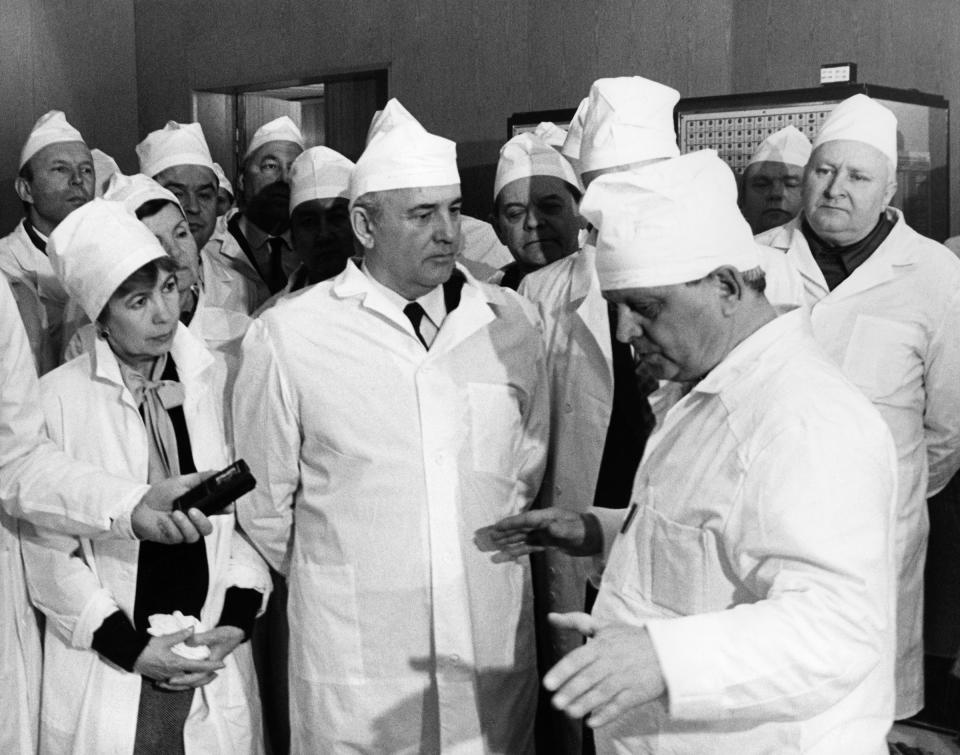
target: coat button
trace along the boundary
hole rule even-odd
[[[571,413],[573,410],[572,404],[569,402],[565,402],[564,407],[564,412],[569,413]]]

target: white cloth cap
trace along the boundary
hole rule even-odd
[[[579,210],[598,230],[596,266],[602,290],[650,287],[683,283],[700,279],[722,265],[731,265],[744,272],[760,265],[760,256],[749,226],[738,209],[736,181],[730,169],[713,150],[703,150],[638,169],[602,175],[589,185]]]
[[[169,120],[163,128],[149,133],[145,139],[136,146],[136,153],[139,159],[140,172],[150,177],[154,177],[167,168],[180,165],[198,165],[213,170],[213,160],[199,123],[180,123]]]
[[[517,135],[508,141],[501,149],[494,182],[494,201],[498,197],[504,186],[518,179],[540,175],[559,178],[578,190],[581,188],[578,178],[569,162],[553,147],[530,132]]]
[[[314,199],[326,199],[338,197],[349,198],[349,187],[350,177],[354,167],[354,163],[341,154],[325,146],[317,146],[304,151],[292,163],[289,179],[290,189],[290,213],[302,202]]]
[[[453,141],[428,133],[418,121],[395,99],[391,99],[379,116],[377,126],[371,129],[367,146],[355,165],[351,178],[349,195],[351,202],[369,192],[415,187],[446,186],[461,183],[456,163],[456,146]]]
[[[86,143],[78,130],[68,123],[63,112],[59,110],[51,110],[39,118],[34,125],[21,151],[18,170],[22,168],[30,158],[43,148],[52,144],[76,142]]]
[[[582,173],[656,159],[679,156],[673,118],[674,108],[679,99],[679,94],[675,89],[641,77],[622,77],[597,80],[591,87],[579,153]]]
[[[581,100],[567,129],[567,133],[563,144],[561,148],[561,152],[570,162],[579,161],[586,115],[589,104],[589,97],[586,97]]]
[[[144,204],[152,200],[160,199],[172,202],[177,209],[183,214],[183,210],[176,196],[153,179],[143,174],[136,174],[128,176],[118,172],[112,176],[102,198],[109,201],[122,203],[129,213],[134,214]]]
[[[813,150],[809,139],[792,124],[768,136],[759,146],[749,161],[747,166],[760,162],[776,162],[805,167]]]
[[[94,199],[70,213],[50,234],[47,251],[53,268],[68,294],[78,302],[91,321],[96,321],[112,295],[129,276],[145,264],[167,255],[153,233],[120,203],[99,199]]]
[[[544,122],[538,124],[532,134],[548,144],[559,152],[562,148],[566,140],[568,134],[568,130],[557,125],[552,122]]]
[[[298,126],[289,116],[283,115],[263,125],[257,129],[250,141],[244,154],[242,162],[246,161],[255,151],[265,144],[278,141],[286,141],[296,143],[302,150],[304,146],[304,139]]]
[[[887,156],[895,170],[898,162],[897,137],[897,117],[886,107],[864,94],[856,94],[838,104],[824,122],[813,143],[813,150],[827,142],[837,140],[848,140],[861,142],[874,147]]]
[[[119,167],[113,158],[99,149],[95,148],[91,150],[94,165],[95,181],[95,195],[99,197],[103,195],[108,183],[113,175],[119,172]]]
[[[227,177],[220,163],[214,162],[213,167],[214,172],[218,180],[218,188],[226,190],[230,195],[231,197],[235,197],[235,193],[232,184]]]

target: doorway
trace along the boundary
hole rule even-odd
[[[307,146],[325,145],[355,161],[363,151],[368,126],[375,112],[387,103],[388,71],[380,69],[320,76],[291,81],[243,85],[213,90],[194,90],[193,95],[193,120],[201,124],[214,160],[219,163],[235,186],[240,164],[246,145],[258,127],[275,118],[287,115],[297,124],[303,134]]]

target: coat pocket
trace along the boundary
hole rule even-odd
[[[673,522],[647,506],[643,513],[645,531],[648,535],[647,549],[650,569],[650,597],[653,603],[677,615],[691,615],[724,608],[730,604],[733,588],[723,577],[722,569],[716,558],[717,546],[713,532],[702,528]]]
[[[922,401],[920,388],[923,377],[923,335],[919,327],[904,322],[868,315],[858,315],[844,354],[842,368],[847,376],[872,402],[903,407],[910,406],[916,399]]]
[[[509,385],[481,383],[468,383],[467,388],[470,417],[470,444],[474,471],[512,477],[517,465],[515,453],[521,432],[521,411],[517,390]]]

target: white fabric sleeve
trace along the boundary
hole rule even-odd
[[[94,633],[108,616],[120,609],[110,592],[102,587],[97,576],[85,562],[84,555],[89,547],[82,540],[35,527],[27,522],[21,526],[21,544],[27,582],[32,603],[46,615],[47,623],[66,643],[75,648],[87,649],[91,647]]]
[[[815,444],[796,426],[775,437],[750,463],[740,501],[728,520],[721,544],[745,591],[757,599],[725,610],[646,622],[667,685],[670,716],[679,720],[755,719],[797,720],[822,712],[851,692],[880,662],[892,665],[896,587],[892,535],[896,495],[895,456],[890,438],[838,433]]]
[[[45,432],[33,359],[18,311],[6,281],[0,275],[0,504],[9,515],[69,534],[93,536],[109,532],[116,536],[133,536],[128,515],[150,487],[109,475],[97,467],[75,461],[57,449]]]
[[[243,341],[241,361],[234,389],[234,439],[238,456],[246,460],[258,482],[257,487],[237,503],[237,518],[242,529],[274,569],[286,574],[292,530],[294,494],[300,483],[299,463],[301,443],[299,421],[268,329],[261,317],[252,323]]]
[[[928,498],[943,489],[960,467],[960,334],[960,291],[951,298],[944,318],[935,331],[924,362],[924,431],[929,469]]]

